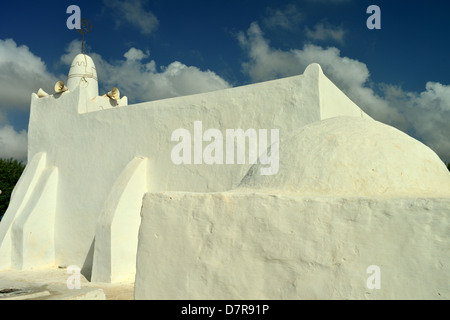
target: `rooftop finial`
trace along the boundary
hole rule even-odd
[[[81,53],[84,54],[84,36],[92,31],[93,26],[91,22],[92,21],[90,21],[86,19],[82,19],[80,22],[81,24],[81,28],[75,30],[79,33],[82,34],[83,38],[82,39],[82,48]]]

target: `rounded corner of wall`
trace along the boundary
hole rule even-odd
[[[311,76],[316,76],[316,77],[323,74],[323,71],[321,66],[317,63],[310,63],[306,68],[304,72],[304,75]]]

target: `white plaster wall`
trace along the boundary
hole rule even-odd
[[[29,269],[38,266],[50,266],[54,265],[55,259],[54,225],[56,207],[58,183],[58,170],[54,167],[49,167],[44,170],[36,186],[36,191],[28,202],[20,216],[15,220],[12,226],[12,266],[17,269]]]
[[[448,223],[450,216],[450,199],[421,198],[296,197],[277,194],[230,192],[222,193],[198,193],[167,192],[146,194],[143,204],[139,241],[135,290],[136,299],[313,299],[450,299],[450,260],[448,236]],[[373,265],[380,267],[380,290],[367,288],[367,281],[372,274],[367,274],[367,268]]]
[[[340,116],[361,116],[361,118],[365,118],[372,119],[343,93],[334,83],[330,81],[327,77],[321,76],[318,80],[319,91],[321,92],[320,101],[321,119],[326,119],[335,117]]]
[[[150,102],[129,106],[115,107],[106,105],[104,110],[88,112],[100,108],[105,99],[98,97],[92,101],[92,92],[80,87],[64,93],[42,98],[32,95],[28,144],[28,159],[45,152],[46,158],[42,172],[53,167],[57,168],[57,190],[53,194],[56,207],[54,217],[54,254],[55,264],[64,266],[79,265],[89,278],[96,249],[105,248],[94,241],[100,218],[111,196],[117,192],[114,186],[129,163],[136,158],[145,158],[147,188],[151,191],[172,191],[213,192],[229,190],[237,186],[251,165],[174,165],[170,157],[172,148],[178,143],[171,141],[171,133],[181,127],[193,133],[194,121],[202,121],[204,131],[214,127],[224,133],[226,129],[279,129],[281,144],[289,133],[310,123],[321,120],[322,116],[349,115],[360,117],[365,115],[340,91],[320,92],[321,87],[331,86],[329,81],[323,74],[319,65],[313,64],[300,76],[202,94]],[[13,221],[26,200],[17,193],[12,200],[13,207],[5,217],[7,221]],[[8,236],[2,244],[8,254],[0,257],[0,266],[11,266],[11,244]],[[112,279],[113,261],[107,261],[103,258],[96,260],[109,265],[100,265],[98,270],[108,270],[109,274],[97,274],[100,279]],[[137,238],[137,234],[129,234],[131,245]],[[26,180],[32,180],[33,173],[25,173]],[[133,207],[140,208],[140,200],[134,200]],[[116,210],[110,210],[111,217],[106,217],[104,221],[114,217]],[[32,194],[41,192],[30,185]],[[135,199],[140,193],[123,197]],[[128,103],[125,96],[119,105]],[[340,103],[335,106],[331,103],[334,99]],[[322,108],[333,111],[321,112]],[[323,100],[329,93],[333,96]],[[20,265],[31,265],[27,262]]]
[[[19,220],[24,213],[25,209],[29,202],[36,202],[36,187],[47,165],[46,153],[37,153],[28,163],[23,173],[12,192],[10,204],[0,224],[0,269],[8,269],[12,264],[13,256],[21,255],[22,251],[21,247],[22,241],[19,243],[14,243],[12,230],[16,221]],[[19,252],[13,252],[13,244]],[[54,228],[54,220],[51,225],[47,226],[50,228]],[[54,245],[52,248],[54,253]]]
[[[81,114],[88,99],[85,92],[78,87],[74,92],[67,92],[58,96],[39,99],[33,95],[29,131],[29,159],[42,150],[47,153],[49,165],[57,166],[59,171],[59,181],[55,231],[56,263],[63,265],[75,264],[83,266],[93,242],[98,217],[116,179],[132,159],[140,156],[148,158],[148,184],[151,191],[178,190],[200,192],[221,191],[230,189],[239,182],[250,166],[246,165],[226,165],[210,166],[206,165],[176,166],[170,161],[171,149],[177,144],[170,141],[172,132],[180,127],[192,131],[194,122],[201,119],[204,130],[211,128],[226,129],[280,129],[280,140],[287,132],[320,119],[318,79],[322,75],[319,66],[311,66],[304,75],[242,87],[191,96],[169,99]]]
[[[95,247],[93,261],[92,282],[105,282],[107,283],[125,281],[134,282],[136,266],[136,257],[138,242],[137,236],[140,223],[140,217],[139,213],[142,206],[142,199],[144,195],[148,190],[147,177],[147,158],[135,158],[130,163],[116,181],[100,215],[95,236]]]

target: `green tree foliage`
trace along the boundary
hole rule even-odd
[[[23,172],[25,167],[23,163],[13,159],[0,159],[0,188],[1,192],[0,197],[0,221],[9,205],[11,194],[15,186]]]

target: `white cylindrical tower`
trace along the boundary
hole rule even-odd
[[[84,54],[78,54],[74,59],[71,66],[69,73],[68,79],[67,86],[70,91],[74,91],[78,86],[80,86],[87,89],[89,99],[93,99],[99,95],[98,86],[98,80],[95,65],[91,57]]]

